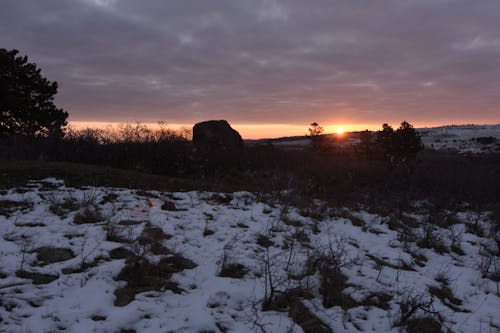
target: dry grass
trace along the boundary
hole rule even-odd
[[[115,306],[125,306],[134,300],[136,294],[153,290],[159,291],[164,290],[170,290],[175,293],[179,293],[183,291],[176,282],[169,280],[173,273],[180,272],[186,269],[191,269],[197,266],[193,262],[177,254],[161,259],[158,264],[153,264],[143,257],[137,256],[129,256],[124,267],[115,279],[122,280],[127,282],[127,286],[117,289],[115,293],[116,298],[114,302]]]
[[[10,188],[25,185],[29,180],[41,179],[52,177],[63,179],[66,185],[74,187],[89,186],[102,186],[157,190],[179,191],[180,190],[198,190],[209,189],[209,183],[200,180],[184,179],[172,177],[154,175],[140,172],[93,165],[65,162],[30,161],[0,160],[0,188]]]
[[[18,210],[24,211],[25,210],[31,209],[33,205],[33,203],[28,201],[20,201],[4,200],[0,200],[0,215],[9,216]]]

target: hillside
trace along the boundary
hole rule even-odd
[[[431,128],[424,128],[418,129],[422,137],[424,144],[429,148],[439,150],[449,150],[464,153],[500,152],[500,124],[498,125],[472,125],[446,126]]]
[[[463,204],[450,211],[426,202],[415,202],[396,213],[380,207],[330,207],[319,201],[313,201],[297,206],[288,200],[290,193],[253,194],[248,192],[224,193],[198,192],[165,192],[99,187],[70,188],[57,179],[45,179],[2,191],[0,198],[0,332],[348,332],[398,332],[403,327],[433,332],[440,327],[455,332],[494,332],[500,330],[499,256],[498,216]]]
[[[496,125],[454,125],[426,128],[416,128],[421,136],[424,144],[427,149],[464,153],[500,153],[500,124]],[[274,139],[254,140],[246,140],[250,145],[270,143],[276,146],[286,148],[301,148],[310,144],[310,139],[303,136],[287,137]],[[326,135],[332,137],[335,145],[347,147],[354,145],[358,142],[358,132],[347,132],[340,136],[333,134]]]

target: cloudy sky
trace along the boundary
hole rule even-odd
[[[191,124],[205,119],[226,119],[237,124],[286,124],[307,127],[308,123],[356,125],[395,123],[405,119],[418,125],[461,123],[500,123],[500,0],[307,0],[53,0],[0,0],[0,47],[18,49],[41,67],[44,75],[60,84],[57,105],[66,108],[72,121],[135,121]]]

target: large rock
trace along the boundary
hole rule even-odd
[[[223,120],[209,120],[211,121],[206,121],[195,124],[193,128],[193,142],[197,145],[217,149],[233,149],[241,147],[243,145],[243,141],[239,133],[231,127],[227,121]]]

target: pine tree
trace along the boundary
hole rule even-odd
[[[54,96],[57,92],[57,82],[51,82],[41,75],[41,70],[33,63],[29,63],[27,56],[18,56],[19,50],[12,50],[0,49],[0,136],[19,135],[33,137],[37,136],[60,137],[64,134],[64,128],[67,124],[68,113],[56,107],[53,102]]]
[[[405,121],[403,121],[400,126],[395,133],[395,147],[398,155],[404,158],[413,158],[417,153],[423,149],[423,144],[421,138],[412,125]]]

